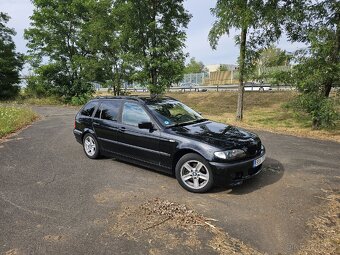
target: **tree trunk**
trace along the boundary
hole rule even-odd
[[[152,96],[156,96],[159,94],[159,90],[157,87],[159,86],[158,81],[158,77],[157,68],[153,65],[155,60],[157,57],[155,51],[155,50],[157,46],[156,38],[157,22],[156,15],[157,17],[158,0],[153,0],[152,2],[152,6],[151,19],[153,23],[152,30],[152,36],[151,40],[152,52],[150,55],[152,64],[151,63],[151,68],[150,72],[151,78],[150,95]]]
[[[329,81],[331,82],[327,82],[324,86],[324,95],[326,98],[329,97],[330,92],[332,88],[332,80]]]
[[[317,121],[319,120],[314,118],[312,121],[312,129],[315,130],[319,129],[320,125],[320,121]]]
[[[241,32],[240,51],[239,70],[239,79],[238,98],[237,107],[236,120],[241,121],[242,121],[243,117],[243,108],[244,88],[244,78],[245,66],[246,46],[247,27],[243,28],[242,28]]]

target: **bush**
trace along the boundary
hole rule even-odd
[[[78,96],[74,96],[71,98],[71,102],[69,102],[73,105],[83,105],[88,102],[91,98],[91,95],[85,94],[84,95]]]
[[[330,98],[322,97],[316,93],[310,93],[306,94],[301,94],[291,105],[294,109],[302,110],[309,114],[312,120],[312,124],[314,129],[323,128],[328,128],[332,127],[336,125],[336,121],[339,120],[339,113],[336,111],[334,103]]]

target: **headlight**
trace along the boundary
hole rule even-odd
[[[234,150],[229,150],[221,152],[216,152],[215,151],[214,156],[220,159],[226,159],[230,160],[240,158],[246,157],[244,156],[246,155],[244,151],[240,149],[232,149]]]

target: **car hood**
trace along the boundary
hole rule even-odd
[[[257,149],[261,149],[261,142],[257,135],[234,126],[224,124],[210,121],[205,121],[205,122],[182,126],[172,127],[171,131],[177,134],[182,136],[200,141],[219,148],[224,150],[233,149],[244,149],[245,151],[250,147],[254,147]]]

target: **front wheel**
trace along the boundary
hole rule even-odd
[[[92,158],[90,159],[95,159],[99,157],[99,148],[98,143],[96,139],[92,134],[88,133],[84,135],[83,141],[83,145],[84,151],[87,157]]]
[[[191,192],[198,193],[203,193],[208,191],[213,185],[213,174],[208,163],[204,158],[197,154],[194,153],[190,153],[183,156],[178,162],[175,169],[176,177],[180,185],[187,190]]]

